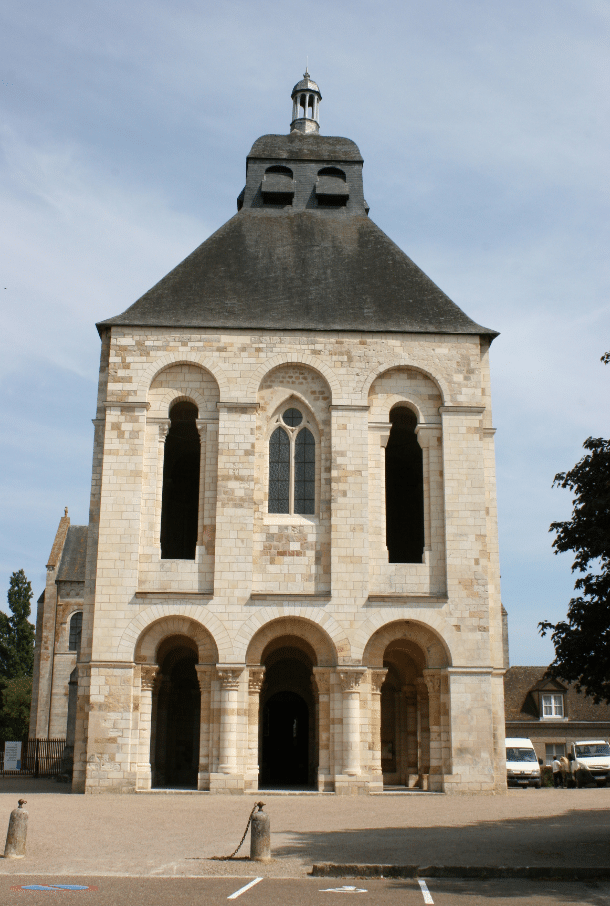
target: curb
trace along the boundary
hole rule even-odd
[[[315,877],[358,878],[468,878],[491,879],[523,879],[592,880],[610,879],[610,867],[526,866],[522,867],[502,866],[429,866],[404,865],[319,863],[313,865],[311,875]]]

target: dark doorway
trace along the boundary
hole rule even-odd
[[[306,786],[309,780],[309,709],[304,699],[296,693],[288,691],[274,693],[266,702],[263,709],[263,735],[262,780],[265,785],[278,786]]]
[[[199,753],[200,693],[195,666],[198,656],[188,648],[179,647],[169,652],[162,665],[162,676],[157,699],[155,757],[153,769],[154,786],[162,788],[197,788]]]
[[[197,537],[200,467],[200,440],[196,422],[199,409],[191,402],[179,402],[173,406],[170,412],[171,427],[165,441],[161,525],[161,559],[195,559]]]
[[[424,536],[423,458],[416,434],[417,418],[411,410],[405,407],[397,407],[390,412],[391,429],[385,456],[386,498],[386,541],[390,563],[421,563],[423,558]]]

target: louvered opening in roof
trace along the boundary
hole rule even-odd
[[[295,183],[293,177],[293,172],[289,167],[281,165],[274,165],[267,168],[264,174],[261,186],[261,192],[264,204],[291,204],[295,193]]]
[[[318,171],[316,186],[316,196],[319,205],[328,206],[345,206],[350,195],[345,172],[339,168],[335,167],[324,167]]]

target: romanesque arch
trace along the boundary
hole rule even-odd
[[[142,399],[147,399],[148,390],[157,375],[169,367],[184,364],[197,366],[210,373],[215,380],[219,388],[221,398],[231,398],[231,385],[226,375],[216,360],[206,356],[184,351],[173,353],[168,353],[155,360],[142,369],[137,388],[137,398]]]
[[[207,633],[212,640],[218,655],[218,661],[226,661],[231,659],[232,649],[231,640],[226,629],[217,617],[202,605],[160,603],[151,605],[140,612],[124,630],[117,646],[117,659],[129,662],[134,660],[140,640],[142,644],[142,654],[146,659],[141,663],[154,664],[154,659],[148,660],[153,645],[172,633],[172,626],[178,634],[182,634],[182,629],[176,628],[188,626],[188,631],[198,637],[199,632]]]
[[[291,614],[289,608],[269,607],[254,615],[241,627],[235,642],[236,648],[235,654],[237,660],[243,659],[249,665],[258,665],[262,654],[267,644],[273,639],[283,635],[295,636],[303,639],[310,644],[315,651],[320,666],[329,666],[336,665],[339,657],[349,657],[349,643],[345,629],[339,625],[335,619],[320,608],[307,607],[307,618],[296,612]]]
[[[215,664],[218,660],[218,651],[216,643],[210,631],[196,621],[186,616],[173,616],[159,619],[144,629],[135,645],[135,663],[153,665],[158,663],[157,659],[159,650],[164,641],[172,637],[184,637],[190,640],[194,644],[198,657],[198,664]]]
[[[388,360],[379,364],[366,375],[361,385],[360,391],[362,404],[366,405],[368,402],[369,392],[372,384],[377,378],[387,372],[397,369],[410,369],[415,372],[419,373],[427,378],[437,387],[441,397],[441,405],[444,405],[450,397],[449,388],[444,377],[423,367],[417,362],[405,357]]]

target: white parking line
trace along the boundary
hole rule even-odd
[[[433,898],[430,894],[425,881],[418,879],[419,886],[423,895],[425,905],[426,904],[434,904]]]
[[[248,890],[264,879],[262,877],[258,877],[253,880],[227,897],[227,899],[231,900],[235,899]]]

